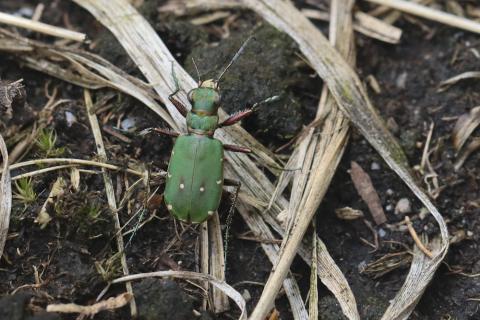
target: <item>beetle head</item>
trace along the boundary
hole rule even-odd
[[[219,91],[218,82],[213,79],[209,79],[200,83],[198,88],[193,88],[188,94],[188,98],[192,106],[192,112],[199,114],[204,114],[209,115],[216,114],[219,106],[220,100],[220,96]]]

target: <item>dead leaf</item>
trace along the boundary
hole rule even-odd
[[[480,123],[480,106],[476,106],[468,113],[466,113],[459,117],[457,121],[453,130],[452,136],[453,144],[455,148],[457,153],[458,153],[469,137],[472,133],[477,127]]]
[[[359,164],[352,160],[350,174],[355,187],[360,196],[364,200],[368,207],[376,224],[378,225],[386,222],[387,220],[379,197],[368,174],[361,168]]]
[[[437,91],[437,92],[441,92],[445,91],[453,85],[462,80],[478,78],[480,78],[480,72],[478,71],[470,71],[458,75],[441,82]]]
[[[363,212],[360,210],[354,209],[350,207],[345,207],[343,208],[339,208],[335,210],[335,213],[338,218],[344,220],[354,220],[360,218],[364,216]]]

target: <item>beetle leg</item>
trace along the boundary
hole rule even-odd
[[[178,91],[178,90],[176,91],[170,95],[169,96],[168,98],[176,108],[182,116],[186,117],[188,112],[187,108],[183,104],[183,103],[176,99],[174,96]]]
[[[240,111],[235,113],[231,115],[226,119],[217,126],[220,127],[230,126],[238,122],[244,118],[252,114],[255,111],[252,109],[245,109],[247,110]]]
[[[224,246],[225,258],[224,256],[225,264],[226,264],[228,248],[229,233],[233,218],[233,216],[238,196],[241,186],[241,182],[239,181],[225,178],[224,181],[224,186],[232,186],[236,189],[235,190],[232,196],[232,204],[229,209],[225,225]]]
[[[224,145],[224,149],[228,151],[236,152],[247,153],[251,153],[252,151],[251,149],[244,147],[235,145],[225,144]]]
[[[153,131],[161,134],[170,136],[174,137],[178,137],[180,134],[180,133],[168,129],[158,128],[149,128],[142,130],[140,133],[140,135],[145,135],[150,133]]]

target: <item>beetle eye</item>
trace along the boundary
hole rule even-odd
[[[194,89],[193,89],[191,90],[190,90],[187,96],[190,103],[193,103],[193,95]]]

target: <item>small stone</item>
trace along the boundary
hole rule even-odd
[[[403,72],[397,77],[396,82],[396,86],[400,89],[405,89],[406,87],[406,85],[408,74],[407,72]]]
[[[122,121],[120,126],[121,128],[122,129],[128,131],[134,129],[135,127],[136,122],[134,118],[127,118]]]
[[[242,293],[242,296],[246,302],[249,302],[251,300],[251,296],[250,292],[246,289],[244,289]]]
[[[385,209],[387,211],[392,211],[393,210],[393,206],[390,204],[386,206]]]
[[[378,230],[378,234],[380,238],[384,238],[386,235],[387,234],[385,230],[381,228]]]
[[[387,195],[390,196],[394,195],[394,191],[391,189],[387,189],[386,192]]]
[[[65,111],[65,117],[67,124],[68,127],[71,127],[76,121],[77,123],[77,119],[76,117],[73,113],[69,111]]]
[[[372,162],[371,166],[371,170],[380,170],[381,167],[380,166],[377,162]]]
[[[402,198],[397,202],[394,213],[397,215],[411,213],[411,205],[410,200],[406,198]]]

